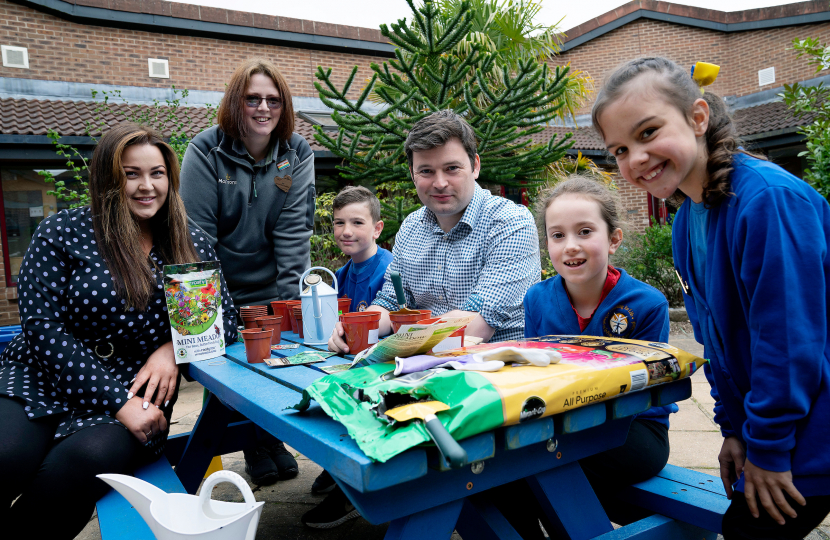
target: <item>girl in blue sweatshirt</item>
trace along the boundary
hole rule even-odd
[[[775,165],[741,150],[723,100],[710,93],[701,94],[701,86],[712,82],[714,66],[698,63],[696,77],[665,58],[640,58],[621,66],[607,78],[592,110],[593,122],[626,180],[660,198],[684,198],[673,225],[674,262],[685,292],[684,299],[698,341],[704,345],[709,364],[704,368],[715,399],[715,418],[725,439],[719,457],[724,488],[732,501],[723,521],[724,538],[804,538],[830,512],[830,358],[828,323],[830,206],[812,187]],[[707,68],[710,76],[699,76]]]

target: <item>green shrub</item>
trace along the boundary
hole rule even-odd
[[[660,225],[652,217],[652,226],[647,228],[643,233],[629,233],[624,236],[623,244],[613,257],[612,261],[614,265],[624,268],[631,276],[653,286],[665,295],[671,307],[679,307],[683,306],[682,289],[675,272],[672,253],[672,224]]]

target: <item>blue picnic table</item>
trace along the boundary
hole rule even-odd
[[[278,437],[329,472],[365,519],[374,524],[391,522],[385,538],[399,540],[449,538],[456,529],[464,539],[519,539],[516,532],[483,493],[494,487],[525,478],[560,537],[576,539],[673,538],[714,540],[726,502],[721,486],[685,469],[669,466],[661,475],[625,492],[626,501],[659,510],[659,514],[614,530],[577,460],[621,445],[625,441],[633,414],[691,397],[691,379],[670,383],[552,416],[480,434],[458,442],[467,452],[469,464],[459,469],[450,469],[435,447],[415,447],[381,464],[366,457],[340,423],[327,416],[316,402],[304,413],[289,408],[299,402],[304,388],[325,374],[319,367],[349,362],[352,358],[333,356],[323,363],[275,368],[262,364],[248,364],[242,342],[227,347],[225,357],[188,364],[187,375],[211,391],[192,433],[170,442],[168,455],[186,492],[196,493],[212,457],[239,445],[240,437],[251,437],[251,422]],[[301,344],[297,349],[275,350],[275,356],[288,356],[316,349]],[[297,334],[283,332],[283,343],[303,343]]]

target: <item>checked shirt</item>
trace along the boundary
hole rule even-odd
[[[394,260],[388,267],[384,284],[373,303],[393,312],[399,308],[389,274],[393,270],[400,272],[409,308],[430,309],[435,317],[456,309],[479,312],[487,323],[496,330],[491,342],[522,338],[524,325],[523,298],[528,289],[540,280],[541,273],[537,229],[529,210],[501,197],[494,196],[476,184],[473,197],[458,224],[448,234],[442,230],[433,211],[423,207],[409,215],[399,229],[393,249]]]

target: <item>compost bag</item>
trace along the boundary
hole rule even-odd
[[[385,411],[408,402],[428,400],[436,400],[450,407],[436,414],[450,434],[458,440],[499,427],[549,416],[652,386],[688,377],[704,364],[704,360],[665,343],[586,336],[546,336],[509,342],[485,344],[442,352],[433,356],[449,359],[506,346],[533,349],[552,349],[561,354],[561,361],[542,367],[530,364],[507,364],[497,371],[481,372],[434,368],[395,377],[395,363],[381,363],[325,376],[305,388],[301,402],[295,408],[305,410],[314,398],[328,415],[342,423],[364,453],[374,460],[383,462],[412,447],[431,440],[422,422],[400,423],[386,415]]]

